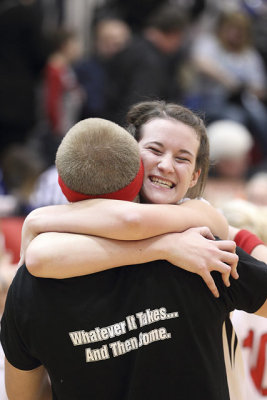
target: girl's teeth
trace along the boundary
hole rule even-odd
[[[151,178],[151,181],[154,183],[164,187],[172,188],[173,186],[173,184],[171,182],[167,181],[157,178]]]

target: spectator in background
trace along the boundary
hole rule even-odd
[[[126,113],[131,105],[143,100],[158,99],[177,102],[180,97],[177,75],[177,71],[180,61],[180,51],[186,26],[186,19],[177,8],[168,5],[159,9],[149,17],[141,36],[132,36],[121,51],[117,52],[111,57],[105,60],[104,67],[107,78],[106,112],[104,117],[118,123],[123,124]]]
[[[245,198],[245,186],[250,166],[250,156],[253,143],[253,139],[250,133],[245,126],[237,122],[229,120],[219,120],[208,125],[207,129],[210,145],[210,157],[211,165],[209,173],[209,177],[206,186],[204,196],[214,206],[219,207],[227,200],[238,197]]]
[[[241,346],[245,369],[246,377],[244,382],[245,388],[245,400],[263,400],[267,398],[267,384],[266,386],[267,372],[266,341],[267,335],[267,322],[262,318],[239,310],[235,310],[231,319],[239,340]],[[236,234],[241,229],[247,229],[254,233],[266,244],[267,242],[267,207],[259,206],[253,204],[247,201],[238,199],[230,201],[222,205],[222,210],[228,221],[235,229]]]
[[[1,318],[4,308],[5,301],[8,289],[15,274],[17,270],[17,266],[12,259],[13,254],[7,251],[5,244],[5,238],[0,227],[0,316]],[[5,356],[1,344],[0,345],[0,400],[8,400],[5,388],[4,360]]]
[[[36,99],[36,91],[48,53],[47,43],[43,35],[41,26],[42,16],[37,3],[33,0],[29,1],[16,0],[12,1],[6,0],[1,0],[0,9],[0,91],[0,158],[9,145],[16,143],[22,143],[26,141],[37,120]]]
[[[267,207],[254,204],[247,200],[241,199],[233,199],[222,204],[221,209],[223,213],[227,219],[230,225],[236,228],[241,229],[246,229],[250,231],[256,235],[265,243],[267,243],[267,231],[266,227],[267,221]]]
[[[38,4],[39,3],[42,10],[43,18],[43,28],[44,32],[50,33],[52,31],[61,26],[65,21],[64,22],[65,14],[65,0],[38,0]]]
[[[84,99],[84,94],[77,80],[73,65],[82,56],[82,48],[75,32],[65,29],[59,28],[49,34],[50,48],[51,52],[46,64],[44,71],[41,94],[40,95],[40,105],[41,113],[40,122],[34,133],[34,137],[31,144],[44,160],[48,168],[54,163],[56,150],[62,138],[67,130],[80,118],[82,106]]]
[[[258,172],[251,176],[246,185],[245,191],[246,193],[246,199],[250,202],[256,205],[261,206],[267,206],[267,171],[261,171],[263,172]]]
[[[55,165],[52,165],[43,172],[41,174],[38,178],[29,198],[29,206],[32,210],[37,208],[50,205],[63,204],[67,203],[66,199],[62,192],[58,183],[58,176],[57,171]]]
[[[106,18],[101,20],[96,24],[95,31],[95,48],[96,46],[98,56],[102,59],[108,59],[115,55],[124,49],[127,45],[131,37],[131,31],[128,25],[122,20],[114,18]]]
[[[79,119],[82,100],[82,91],[78,84],[72,65],[76,61],[82,56],[82,49],[78,40],[74,32],[63,29],[57,29],[52,35],[51,43],[52,51],[45,67],[44,86],[45,108],[45,114],[47,118],[52,135],[53,134],[61,139],[69,128]]]
[[[265,67],[267,67],[267,50],[266,46],[267,24],[267,1],[265,0],[252,1],[246,0],[242,1],[243,6],[247,11],[251,17],[252,23],[252,28],[254,41],[256,46],[258,50],[262,56],[265,63]]]
[[[239,310],[235,310],[231,319],[239,340],[240,344],[242,347],[242,354],[245,366],[246,379],[244,383],[245,387],[245,400],[266,400],[267,395],[266,380],[266,372],[267,368],[266,349],[267,324],[265,319]]]
[[[29,200],[38,178],[44,168],[43,162],[37,153],[28,146],[20,144],[19,144],[8,147],[9,148],[2,157],[2,176],[5,193],[2,195],[5,200],[6,195],[11,206],[8,210],[8,214],[4,215],[4,210],[1,211],[1,205],[2,197],[0,197],[0,212],[1,216],[26,216],[32,209]]]
[[[134,32],[140,32],[144,29],[147,19],[156,11],[167,4],[175,5],[176,9],[182,12],[186,12],[191,20],[198,18],[200,14],[205,10],[206,0],[193,0],[185,2],[184,0],[177,0],[173,1],[169,0],[152,0],[148,1],[140,0],[107,0],[96,9],[96,19],[111,14],[116,15],[126,21]]]
[[[94,116],[105,118],[124,125],[124,116],[131,105],[143,100],[154,99],[162,99],[168,101],[178,101],[180,97],[180,91],[177,78],[177,71],[180,61],[180,52],[186,26],[185,18],[177,8],[168,5],[159,9],[150,16],[141,35],[134,35],[125,21],[113,15],[113,14],[97,20],[94,28],[95,38],[95,53],[90,59],[78,66],[77,73],[79,79],[87,94],[87,107],[82,116],[86,118]]]
[[[128,25],[122,20],[115,17],[108,17],[99,21],[95,26],[93,35],[94,37],[94,46],[93,53],[87,58],[78,62],[75,66],[75,70],[79,81],[85,92],[85,99],[81,116],[82,118],[93,117],[104,117],[107,113],[107,100],[108,92],[111,92],[113,87],[113,82],[108,81],[108,71],[109,60],[116,56],[116,54],[124,50],[131,38],[131,31]],[[115,81],[114,86],[117,85]]]
[[[262,157],[267,157],[267,135],[266,131],[267,121],[266,108],[263,103],[266,99],[266,73],[263,60],[252,41],[251,28],[251,21],[245,13],[233,12],[220,15],[215,32],[204,35],[195,40],[192,50],[192,61],[196,71],[194,85],[188,101],[198,100],[198,107],[206,112],[209,121],[226,118],[240,122],[248,127],[261,148]]]

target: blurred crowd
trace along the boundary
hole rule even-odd
[[[18,263],[21,226],[26,215],[35,208],[53,204],[62,204],[66,202],[59,188],[54,163],[56,150],[63,136],[75,122],[88,117],[106,118],[122,125],[129,106],[137,102],[150,99],[161,99],[182,104],[197,112],[204,118],[209,134],[211,153],[211,166],[204,198],[223,211],[232,225],[253,230],[267,245],[267,45],[267,0],[229,0],[0,0],[0,227],[3,243],[0,247],[0,284],[5,292],[10,277],[5,265]]]
[[[89,117],[102,117],[124,125],[124,118],[130,105],[148,99],[161,99],[182,104],[200,113],[210,130],[212,163],[206,197],[217,206],[230,196],[247,198],[246,184],[257,173],[265,172],[267,167],[267,114],[266,110],[267,64],[266,35],[267,1],[165,0],[81,0],[77,2],[57,0],[1,0],[0,11],[0,216],[26,216],[33,208],[65,201],[57,186],[54,164],[55,152],[64,134],[78,120]],[[262,185],[254,185],[255,190],[262,190]]]

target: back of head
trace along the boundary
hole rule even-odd
[[[230,120],[219,120],[210,124],[207,129],[210,143],[210,158],[212,167],[211,171],[211,175],[215,174],[216,177],[229,180],[244,180],[248,171],[250,164],[250,153],[253,143],[252,136],[245,126],[237,122]]]
[[[56,62],[56,66],[60,60],[60,66],[63,62],[69,64],[76,62],[81,56],[83,51],[82,44],[77,34],[74,30],[71,30],[63,28],[59,28],[52,32],[48,36],[48,40],[50,43],[50,56],[49,61],[53,63]]]
[[[168,5],[164,5],[161,7],[156,9],[156,11],[150,15],[145,24],[145,28],[154,28],[160,31],[165,33],[178,32],[182,32],[186,26],[187,22],[186,14],[185,16],[177,6]]]
[[[50,43],[50,51],[53,53],[59,51],[61,51],[67,42],[71,40],[76,39],[77,35],[74,31],[62,28],[59,28],[49,34],[48,39]]]
[[[248,200],[253,203],[259,206],[267,206],[267,173],[266,171],[262,171],[255,174],[250,178],[246,185],[246,195]]]
[[[81,121],[76,124],[69,130],[59,146],[56,156],[56,165],[60,179],[59,179],[63,192],[70,201],[82,200],[86,198],[98,197],[119,198],[125,200],[133,200],[141,188],[143,175],[140,169],[140,157],[138,145],[131,135],[121,127],[114,123],[100,118],[90,118]],[[123,191],[122,197],[115,196],[117,191]],[[124,192],[125,188],[130,186],[131,191]]]
[[[4,183],[8,193],[15,193],[19,196],[25,196],[27,193],[29,196],[39,176],[44,169],[44,165],[43,161],[36,152],[27,145],[19,144],[13,144],[6,150],[2,157],[1,165],[3,176]]]
[[[174,6],[166,5],[159,9],[158,9],[150,16],[145,25],[144,31],[143,33],[145,38],[150,42],[163,54],[169,54],[173,53],[177,51],[181,45],[182,40],[183,36],[183,32],[185,31],[186,21],[185,16]]]
[[[220,120],[210,123],[207,129],[210,145],[210,158],[212,162],[217,162],[223,159],[234,159],[245,156],[251,149],[253,144],[253,140],[251,135],[245,126],[240,123],[230,120]]]

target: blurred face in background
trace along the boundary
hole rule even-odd
[[[218,33],[219,33],[219,37],[225,48],[227,48],[229,51],[238,52],[242,51],[249,44],[250,38],[250,24],[249,19],[245,16],[241,14],[233,14],[232,16],[226,17],[221,23]]]
[[[81,58],[83,54],[83,48],[81,43],[78,38],[79,37],[74,36],[70,38],[63,44],[62,50],[65,56],[71,64],[72,63],[73,63]]]
[[[170,54],[174,53],[180,48],[183,38],[183,34],[180,30],[167,32],[163,32],[155,28],[147,28],[145,31],[145,37],[153,43],[162,53],[166,54]]]
[[[223,158],[219,160],[215,166],[216,171],[218,175],[224,178],[237,179],[243,179],[248,169],[248,166],[250,162],[250,158],[248,154],[244,154],[246,155],[237,156],[234,158]]]
[[[246,192],[247,200],[250,202],[259,206],[267,206],[267,173],[265,172],[261,172],[263,173],[259,173],[254,176],[247,182],[246,187]]]
[[[96,31],[96,40],[95,44],[97,53],[102,57],[107,59],[111,57],[122,50],[126,45],[130,39],[131,35],[130,29],[127,24],[120,20],[114,20],[105,20],[101,21],[97,24]]]

